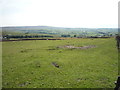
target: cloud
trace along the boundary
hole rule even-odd
[[[2,10],[3,25],[43,25],[54,26],[73,27],[96,27],[107,26],[116,27],[117,25],[118,16],[117,7],[118,2],[114,0],[3,0],[2,5],[3,9]]]

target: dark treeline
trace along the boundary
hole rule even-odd
[[[6,35],[2,37],[4,38],[8,38],[6,39],[15,38],[34,38],[47,37],[52,37],[54,36],[46,35],[32,35],[34,36],[30,35]]]
[[[100,37],[96,36],[90,36],[86,38],[110,38],[110,36],[104,36]]]
[[[113,36],[111,35],[105,35],[99,36],[101,35],[96,36],[92,36],[82,35],[61,35],[61,37],[70,37],[83,38],[108,38]]]
[[[70,37],[70,35],[61,35],[61,37]]]

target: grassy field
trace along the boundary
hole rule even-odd
[[[2,80],[3,78],[3,83],[2,83],[4,88],[56,88],[113,88],[115,87],[114,82],[117,78],[118,70],[118,53],[116,47],[116,42],[114,38],[107,38],[105,39],[77,39],[57,40],[42,40],[24,41],[2,42],[3,48],[2,47],[3,53],[2,59],[3,67],[3,72]],[[95,45],[97,47],[85,49],[78,49],[62,48],[58,48],[56,47],[63,46],[65,45],[70,45],[78,47],[83,46],[91,45]],[[59,68],[57,68],[51,63],[54,62],[59,65]]]

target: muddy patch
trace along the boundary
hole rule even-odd
[[[59,48],[64,48],[77,49],[84,49],[95,48],[97,46],[93,45],[89,45],[85,46],[77,47],[70,45],[66,45],[64,46],[59,46]]]

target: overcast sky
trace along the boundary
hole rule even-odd
[[[118,1],[120,0],[0,0],[0,8],[2,20],[2,26],[39,26],[37,25],[43,26],[41,25],[47,26],[66,27],[76,27],[95,28],[114,28],[118,27]]]

